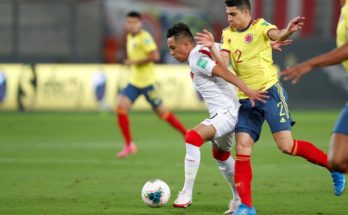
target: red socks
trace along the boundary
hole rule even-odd
[[[291,151],[291,155],[295,156],[299,156],[304,158],[308,160],[310,162],[314,164],[322,166],[330,170],[328,163],[328,157],[326,153],[325,153],[309,142],[300,140],[294,140],[294,144],[292,149]]]
[[[126,145],[130,145],[132,141],[131,137],[129,121],[127,112],[119,110],[118,109],[117,115],[118,113],[118,123],[122,133],[125,140]]]
[[[250,159],[250,155],[245,155],[237,154],[235,158],[235,174],[234,178],[237,191],[241,199],[241,202],[249,207],[252,207],[251,185],[252,179],[252,172]],[[327,154],[322,151],[312,144],[306,141],[298,140],[294,140],[294,144],[291,153],[291,155],[295,156],[299,156],[305,158],[310,162],[314,164],[322,166],[330,170],[328,163],[328,158]]]
[[[161,116],[162,119],[166,120],[169,124],[180,132],[181,132],[183,136],[185,136],[187,132],[186,128],[183,125],[177,118],[173,113],[169,112],[166,113]]]
[[[125,140],[126,145],[130,145],[132,141],[130,129],[130,125],[127,111],[124,111],[123,109],[119,109],[117,110],[118,124]],[[184,137],[188,131],[186,129],[182,124],[176,117],[173,113],[169,112],[160,117],[162,118],[183,134]]]
[[[213,146],[212,150],[212,154],[215,159],[221,161],[225,161],[229,158],[231,154],[230,152],[222,151],[218,149],[215,149]]]
[[[252,207],[251,185],[252,177],[252,171],[251,166],[250,157],[251,156],[247,155],[236,154],[235,161],[235,173],[234,178],[237,191],[241,199],[241,202],[249,207]]]
[[[204,143],[204,141],[200,135],[194,130],[189,130],[191,131],[188,131],[186,136],[185,137],[185,143],[193,145],[197,147],[201,147]]]

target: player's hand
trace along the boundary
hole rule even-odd
[[[280,76],[283,76],[283,79],[287,81],[291,79],[293,84],[299,83],[298,82],[303,75],[309,72],[313,69],[310,63],[304,62],[306,63],[302,63],[295,66],[282,71],[280,74]]]
[[[301,17],[300,16],[296,17],[290,21],[286,29],[290,34],[294,33],[295,32],[300,31],[304,25],[304,23],[305,17]]]
[[[123,63],[128,66],[130,66],[134,64],[136,63],[131,60],[127,59],[125,59]]]
[[[264,103],[266,102],[266,98],[267,99],[270,97],[266,94],[269,92],[265,91],[264,92],[264,88],[261,88],[257,90],[253,90],[251,89],[247,91],[249,92],[245,92],[246,94],[249,98],[251,102],[252,107],[256,106],[255,105],[255,101],[260,101]]]
[[[281,47],[290,45],[291,43],[292,45],[293,40],[286,40],[282,41],[271,41],[271,45],[272,49],[279,50],[277,51],[282,51]]]
[[[214,37],[212,33],[205,29],[202,31],[204,32],[200,32],[196,33],[195,37],[194,37],[198,44],[199,44],[205,47],[209,48],[213,47],[214,43]]]

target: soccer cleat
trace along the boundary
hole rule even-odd
[[[184,191],[180,191],[176,199],[173,204],[174,207],[185,208],[191,205],[192,203],[192,196],[188,195],[187,194],[186,196]]]
[[[339,196],[344,192],[346,183],[345,176],[343,173],[337,172],[335,172],[335,171],[331,173],[333,180],[334,187],[334,191],[336,196]]]
[[[123,150],[118,153],[117,154],[116,156],[120,158],[124,158],[132,154],[135,154],[137,152],[137,148],[135,144],[133,143],[129,144],[131,145],[126,145],[123,149]]]
[[[231,215],[256,215],[256,211],[255,208],[251,207],[253,208],[251,208],[246,205],[242,203],[241,203],[235,212],[230,214]]]
[[[229,209],[223,213],[227,215],[233,214],[233,212],[235,212],[241,203],[241,201],[239,200],[231,200],[228,205]]]

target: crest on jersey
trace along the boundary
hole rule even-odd
[[[245,38],[245,43],[250,44],[253,40],[253,35],[249,33],[245,36],[244,40]]]

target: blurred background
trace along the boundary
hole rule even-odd
[[[222,31],[227,25],[224,0],[211,1],[207,0],[192,1],[188,0],[0,0],[0,111],[29,111],[52,110],[84,111],[109,110],[113,108],[118,93],[127,81],[128,69],[119,65],[125,57],[125,43],[124,20],[126,14],[132,10],[140,11],[144,18],[144,28],[151,32],[160,49],[161,59],[159,63],[168,66],[157,68],[160,77],[158,82],[166,104],[171,108],[181,110],[189,110],[204,109],[199,97],[191,88],[191,83],[183,80],[188,78],[186,66],[171,65],[176,63],[169,54],[166,44],[166,31],[170,25],[180,21],[188,24],[194,32],[207,28],[213,32],[218,42]],[[274,62],[280,70],[335,47],[336,26],[340,13],[339,0],[252,0],[252,13],[255,18],[262,17],[281,28],[285,27],[291,18],[299,15],[307,17],[305,27],[300,33],[293,35],[294,43],[281,51],[274,51]],[[299,85],[284,84],[290,95],[290,108],[340,108],[347,99],[348,79],[341,66],[323,68],[318,72],[306,75]],[[176,95],[182,93],[193,94],[187,98],[188,104],[179,104]],[[140,99],[134,109],[150,110],[146,103]],[[181,91],[185,82],[187,91]]]
[[[138,145],[139,153],[124,159],[116,159],[114,154],[123,148],[124,140],[113,113],[119,92],[128,82],[129,68],[121,64],[126,57],[124,23],[126,14],[132,10],[138,10],[144,17],[144,28],[152,34],[160,50],[162,60],[154,67],[158,77],[157,87],[165,106],[175,113],[187,128],[192,128],[208,116],[207,108],[192,85],[187,64],[178,64],[170,57],[166,43],[166,30],[173,24],[180,21],[188,24],[194,33],[206,28],[213,32],[218,43],[222,31],[227,25],[224,0],[0,0],[0,214],[13,215],[90,215],[161,215],[166,214],[207,215],[221,213],[225,210],[231,194],[211,157],[211,146],[207,143],[201,148],[202,158],[194,196],[194,206],[179,212],[169,204],[160,209],[153,209],[144,205],[140,197],[141,188],[149,179],[160,178],[167,182],[171,189],[173,201],[182,184],[185,149],[182,136],[154,114],[143,97],[138,99],[129,114],[133,141]],[[253,148],[253,198],[259,215],[311,215],[315,214],[348,215],[347,193],[338,198],[332,194],[332,182],[327,171],[298,159],[282,155],[275,145],[269,127],[265,125],[259,142]],[[338,0],[252,0],[252,13],[254,18],[262,17],[281,28],[285,27],[289,20],[298,15],[306,17],[305,28],[292,36],[293,44],[280,51],[273,51],[274,61],[279,71],[316,55],[335,48],[336,26],[340,12]],[[317,70],[307,75],[296,85],[281,81],[289,95],[289,104],[293,118],[299,122],[292,130],[296,139],[306,139],[327,152],[332,127],[340,111],[348,98],[348,77],[342,66],[338,65]]]

